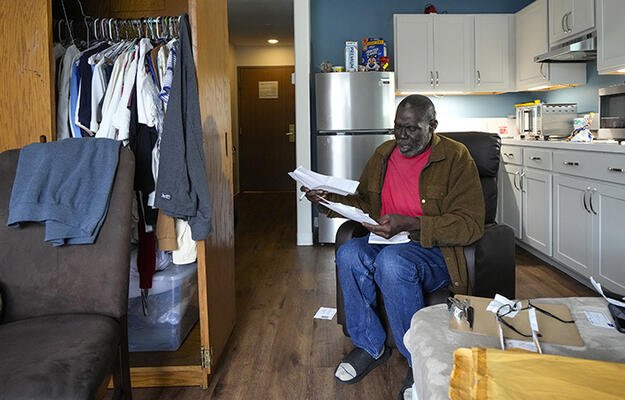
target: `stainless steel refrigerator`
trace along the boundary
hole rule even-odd
[[[394,74],[390,72],[346,72],[342,73],[316,73],[316,119],[317,171],[323,174],[358,180],[367,161],[377,146],[393,137],[389,132],[393,127],[395,111],[395,91]],[[346,219],[329,218],[319,213],[318,222],[318,239],[320,243],[334,243],[337,229]]]

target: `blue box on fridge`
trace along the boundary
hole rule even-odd
[[[133,352],[148,351],[174,351],[178,349],[192,328],[199,318],[197,290],[197,263],[183,265],[172,264],[163,271],[159,271],[154,274],[152,287],[149,291],[144,314],[144,307],[139,287],[139,277],[135,275],[130,276],[128,308],[128,329],[129,351]]]

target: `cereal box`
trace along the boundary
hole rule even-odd
[[[376,71],[385,69],[388,64],[387,49],[385,41],[381,38],[366,38],[362,40],[362,56],[361,65],[363,65],[367,71]]]

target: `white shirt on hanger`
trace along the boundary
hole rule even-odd
[[[125,51],[116,59],[102,104],[102,118],[95,136],[97,137],[110,138],[115,138],[115,130],[113,126],[113,120],[122,92],[127,61],[130,53]]]

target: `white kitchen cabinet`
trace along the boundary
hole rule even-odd
[[[522,232],[522,240],[546,255],[551,256],[552,252],[552,174],[551,172],[525,167],[521,175],[521,180],[520,184],[522,193],[522,221],[523,225]]]
[[[595,7],[594,0],[549,0],[549,42],[550,46],[569,39],[584,32],[591,31],[595,25]]]
[[[582,63],[534,63],[534,57],[549,51],[548,20],[548,5],[547,0],[537,0],[515,14],[516,18],[516,90],[535,90],[572,85],[586,84],[586,65]]]
[[[475,51],[473,92],[497,92],[510,91],[514,89],[514,74],[515,70],[514,55],[514,16],[510,14],[476,14],[474,22]]]
[[[472,69],[471,65],[473,50],[473,18],[467,15],[437,15],[433,14],[419,15],[398,14],[394,16],[395,51],[397,90],[401,92],[461,92],[468,91],[471,86]]]
[[[500,176],[500,187],[499,191],[501,200],[499,210],[499,223],[510,226],[513,230],[516,238],[521,239],[523,234],[522,227],[522,199],[521,182],[523,169],[522,166],[510,164],[503,164],[500,169],[502,173]]]
[[[555,179],[554,212],[554,258],[586,277],[592,276],[605,287],[618,293],[625,293],[625,247],[623,237],[623,228],[625,224],[625,186],[610,184],[573,176],[557,175]]]
[[[625,25],[624,21],[625,11],[625,1],[621,0],[597,0],[596,4],[597,32],[597,69],[599,74],[608,74],[621,72],[625,72]]]
[[[591,188],[592,181],[580,178],[556,174],[554,178],[554,244],[553,257],[557,260],[584,276],[588,277],[592,275],[592,255],[593,247],[592,224],[593,217],[589,207],[589,192]]]
[[[605,287],[615,292],[625,294],[625,242],[623,233],[625,225],[625,186],[596,183],[592,186],[590,199],[592,203],[591,211],[593,215],[594,241],[593,246],[594,278]]]

